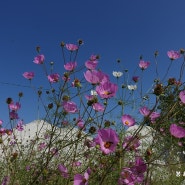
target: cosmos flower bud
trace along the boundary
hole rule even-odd
[[[157,96],[161,95],[163,92],[164,91],[163,86],[162,84],[157,84],[155,88],[154,89],[154,94]]]
[[[12,98],[7,98],[6,101],[7,104],[11,104],[12,102]]]

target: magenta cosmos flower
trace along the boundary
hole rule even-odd
[[[34,76],[34,72],[24,72],[23,75],[23,77],[29,80],[31,80]]]
[[[108,81],[109,81],[109,77],[105,74],[103,72],[95,70],[87,70],[84,74],[85,79],[92,84],[96,84],[101,83]]]
[[[69,62],[64,65],[65,70],[72,71],[76,68],[77,64],[77,62]]]
[[[85,175],[77,174],[74,176],[74,185],[88,185],[88,181],[90,173],[89,175],[88,171],[83,174]]]
[[[17,124],[16,129],[19,131],[23,131],[24,130],[23,125],[23,120],[19,120]]]
[[[108,154],[114,152],[119,141],[119,140],[118,136],[116,132],[110,128],[106,129],[101,129],[98,131],[98,135],[97,136],[94,140],[96,143],[96,144],[100,145],[100,149],[104,154]]]
[[[118,87],[117,85],[112,83],[108,81],[108,82],[103,83],[96,87],[96,91],[98,95],[102,98],[109,98],[114,97],[118,88]]]
[[[141,60],[139,63],[139,67],[143,70],[147,69],[150,64],[150,62],[148,62]]]
[[[54,83],[58,82],[60,77],[61,76],[57,73],[52,74],[48,75],[48,78],[49,82]]]
[[[15,105],[12,101],[9,105],[9,108],[13,111],[17,111],[21,108],[21,104],[18,102],[15,103]]]
[[[122,122],[124,125],[129,127],[134,125],[135,124],[135,120],[129,115],[126,114],[122,116]]]
[[[184,90],[179,93],[179,97],[181,101],[181,102],[185,104],[185,90]]]
[[[139,110],[139,111],[142,115],[146,117],[147,116],[149,115],[150,111],[147,107],[143,106],[145,107],[141,107]]]
[[[94,70],[96,67],[98,63],[98,61],[96,60],[89,60],[85,62],[85,65],[87,69]]]
[[[77,106],[74,102],[70,101],[65,101],[67,102],[63,102],[62,107],[63,105],[64,110],[68,113],[76,113],[78,111]]]
[[[19,119],[19,118],[18,114],[14,111],[11,111],[9,114],[9,116],[11,120],[18,119]]]
[[[58,169],[60,173],[64,178],[68,178],[69,176],[67,168],[63,165],[61,164],[59,164],[58,167]]]
[[[170,131],[171,135],[172,135],[177,138],[184,138],[185,136],[185,129],[181,127],[176,125],[177,124],[171,124],[170,129]]]
[[[33,62],[36,64],[43,64],[45,59],[45,56],[41,54],[42,55],[39,55],[35,57]]]
[[[74,44],[67,44],[65,45],[67,50],[71,51],[75,51],[78,50],[78,46]]]
[[[104,107],[103,105],[98,102],[93,104],[93,109],[98,112],[103,112],[105,108]]]
[[[181,56],[179,51],[177,51],[171,50],[167,52],[168,57],[172,60],[174,60],[180,58]]]
[[[128,151],[137,151],[137,149],[140,145],[140,142],[138,138],[136,137],[131,136],[127,136],[124,138],[123,145],[122,143],[123,149],[124,149]]]

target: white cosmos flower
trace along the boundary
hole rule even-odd
[[[121,72],[113,71],[113,73],[112,73],[114,77],[117,77],[118,78],[122,76],[124,74]]]
[[[96,91],[95,90],[91,90],[91,95],[97,96],[98,95]]]
[[[132,91],[137,89],[137,85],[129,85],[127,86],[129,90],[133,90]]]

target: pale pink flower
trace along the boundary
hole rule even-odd
[[[76,68],[77,64],[77,62],[69,62],[64,65],[65,70],[72,71]]]
[[[91,174],[91,170],[89,167],[84,174],[85,175],[77,174],[74,176],[74,185],[88,185],[89,174],[90,175]]]
[[[44,150],[42,149],[46,148],[47,144],[45,142],[41,142],[38,147],[39,150]]]
[[[146,61],[148,62],[141,60],[140,59],[139,66],[142,70],[143,70],[147,69],[150,64],[150,62]]]
[[[98,112],[103,112],[105,108],[104,107],[103,105],[98,102],[97,103],[93,103],[93,109]]]
[[[60,78],[60,75],[57,73],[53,73],[55,74],[48,75],[48,78],[49,82],[54,83],[58,82]]]
[[[147,107],[143,106],[145,107],[141,107],[139,110],[139,111],[142,115],[146,117],[147,116],[149,115],[150,111]]]
[[[160,113],[156,112],[152,112],[149,117],[150,117],[152,123],[153,123],[157,120],[156,119],[160,117]]]
[[[9,116],[11,120],[18,119],[19,119],[19,118],[18,114],[14,111],[11,111],[9,114]]]
[[[130,127],[134,125],[135,123],[134,117],[133,119],[130,115],[124,114],[122,117],[122,123],[126,126]]]
[[[185,104],[185,90],[184,90],[179,93],[179,97],[182,103]]]
[[[123,144],[122,145],[125,150],[133,151],[137,151],[137,149],[140,145],[140,142],[138,138],[136,137],[130,136],[126,136],[124,139]]]
[[[106,128],[108,129],[102,129],[98,130],[98,134],[96,138],[93,140],[97,143],[96,144],[100,145],[100,149],[104,154],[108,154],[114,152],[116,149],[117,143],[118,145],[119,140],[118,136],[116,132],[110,128]]]
[[[98,63],[98,61],[96,60],[89,60],[85,62],[85,65],[87,69],[94,70],[96,67]]]
[[[102,98],[109,98],[114,97],[117,91],[118,87],[117,85],[112,83],[108,81],[106,82],[105,82],[96,87],[96,91],[98,95]]]
[[[85,79],[92,84],[97,84],[109,81],[109,77],[107,75],[100,71],[94,70],[87,70],[84,74]]]
[[[171,135],[172,135],[177,138],[184,138],[185,136],[185,129],[182,127],[175,124],[171,124],[170,127],[170,131]]]
[[[39,55],[35,57],[33,62],[36,64],[43,64],[45,59],[45,56],[43,55]]]
[[[70,101],[66,101],[68,102],[63,102],[62,105],[64,109],[67,113],[76,113],[78,111],[77,106],[74,102]]]
[[[73,161],[73,166],[77,167],[80,166],[81,166],[81,162],[79,161],[75,161],[74,163]]]
[[[8,185],[10,181],[10,177],[8,176],[4,176],[2,180],[2,184],[0,185]]]
[[[14,111],[18,111],[21,107],[21,104],[18,102],[15,103],[15,105],[12,101],[9,105],[10,110]]]
[[[77,120],[77,125],[80,129],[84,129],[84,123],[83,119],[79,118]]]
[[[180,58],[181,56],[179,51],[177,51],[171,50],[167,52],[168,57],[172,60],[174,60]]]
[[[67,50],[71,51],[75,51],[78,50],[78,46],[74,44],[67,44],[65,45]]]
[[[34,72],[24,72],[23,75],[23,77],[29,80],[31,80],[34,76]]]
[[[19,131],[23,131],[24,130],[23,125],[23,120],[19,120],[17,124],[16,129]]]
[[[67,169],[64,165],[60,164],[58,165],[58,169],[61,175],[65,178],[69,178],[68,170]]]

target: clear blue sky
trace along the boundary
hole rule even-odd
[[[35,71],[36,75],[33,84],[39,86],[46,82],[41,78],[42,72],[39,66],[33,64],[33,59],[36,54],[35,47],[41,45],[41,51],[45,54],[47,62],[53,61],[62,68],[57,67],[56,72],[63,72],[63,68],[60,44],[61,40],[67,43],[74,43],[80,38],[84,40],[84,44],[79,54],[79,58],[77,62],[83,64],[92,53],[97,53],[101,55],[100,65],[103,70],[111,75],[112,70],[119,70],[115,62],[119,57],[123,63],[132,73],[139,61],[139,57],[142,53],[144,60],[151,61],[151,67],[155,68],[153,54],[155,50],[159,50],[159,64],[161,68],[160,74],[164,73],[162,69],[170,63],[166,55],[167,51],[172,49],[177,50],[181,48],[185,48],[185,0],[131,0],[117,0],[113,1],[97,0],[89,1],[91,0],[33,0],[29,1],[21,0],[1,0],[0,5],[0,66],[0,119],[7,120],[7,108],[5,103],[6,97],[11,97],[16,100],[19,91],[23,91],[24,95],[21,116],[27,123],[37,118],[36,109],[34,105],[36,99],[30,89],[11,85],[6,85],[2,83],[28,85],[28,82],[22,77],[22,73],[26,71]],[[147,83],[151,83],[153,75],[149,69],[145,76]],[[174,75],[176,69],[171,71]]]

